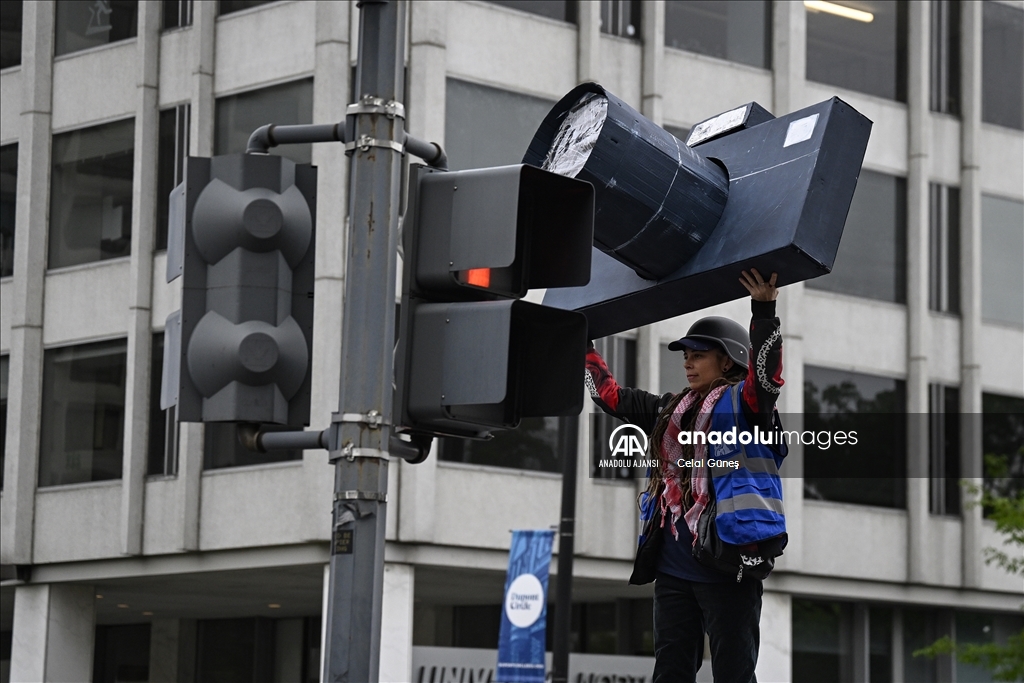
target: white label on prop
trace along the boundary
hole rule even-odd
[[[799,119],[790,123],[788,128],[787,133],[783,147],[787,147],[794,144],[808,140],[812,135],[818,118],[818,113],[813,114],[813,115]]]
[[[747,109],[746,104],[744,106],[721,114],[695,126],[688,138],[686,145],[691,147],[707,139],[714,137],[743,123]]]
[[[529,627],[539,618],[545,605],[545,599],[543,587],[537,577],[531,574],[522,574],[512,581],[505,598],[505,612],[512,625],[521,628]]]

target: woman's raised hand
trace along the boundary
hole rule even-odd
[[[770,280],[766,282],[756,268],[751,268],[751,272],[743,271],[740,281],[750,294],[752,299],[758,301],[775,301],[779,293],[776,287],[777,273],[772,273]]]

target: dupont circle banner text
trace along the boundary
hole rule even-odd
[[[545,679],[546,600],[554,531],[548,530],[515,530],[512,538],[500,629],[496,680],[502,683],[543,683]]]

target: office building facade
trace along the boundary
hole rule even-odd
[[[1024,2],[930,2],[416,1],[409,6],[406,126],[413,135],[443,144],[454,169],[518,163],[544,113],[579,81],[595,80],[680,138],[695,123],[753,100],[779,116],[837,95],[874,121],[863,169],[833,273],[781,291],[779,308],[784,338],[783,421],[822,426],[836,415],[886,414],[889,427],[869,448],[833,450],[794,445],[784,470],[790,545],[764,586],[759,681],[989,681],[985,672],[945,657],[915,658],[913,651],[948,633],[962,642],[997,642],[1023,627],[1021,581],[983,558],[1002,539],[958,481],[1008,483],[984,456],[1006,454],[1013,469],[1024,410]],[[2,2],[0,337],[4,434],[2,477],[2,681],[318,681],[333,477],[325,451],[246,452],[231,425],[181,424],[158,404],[165,318],[180,306],[180,283],[166,283],[167,193],[180,181],[184,156],[240,152],[258,125],[340,121],[352,97],[359,11],[354,1]],[[559,521],[560,468],[557,419],[535,418],[489,442],[442,441],[423,464],[390,463],[381,648],[382,681],[429,681],[473,669],[495,649],[510,529],[551,527]],[[572,646],[579,671],[650,671],[652,587],[627,587],[638,525],[634,506],[643,478],[596,471],[594,456],[608,427],[588,403],[580,423]],[[340,144],[316,144],[274,151],[319,166],[312,427],[324,429],[337,405],[343,299],[347,158]],[[663,393],[684,387],[681,359],[667,349],[703,311],[598,341],[621,382]],[[750,307],[738,300],[711,311],[745,321]]]

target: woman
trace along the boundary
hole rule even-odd
[[[724,318],[705,318],[694,324],[683,338],[668,345],[670,350],[682,350],[688,387],[678,394],[655,395],[641,390],[619,387],[599,354],[592,348],[587,355],[587,382],[592,398],[605,412],[636,425],[651,434],[652,455],[657,456],[662,466],[652,469],[650,483],[642,499],[653,500],[655,517],[662,540],[652,559],[639,552],[631,584],[651,581],[640,565],[651,565],[655,578],[654,631],[656,660],[653,683],[693,682],[702,663],[705,631],[709,634],[714,680],[721,683],[756,682],[754,671],[758,654],[762,584],[758,579],[727,574],[699,563],[693,556],[694,533],[700,513],[716,493],[705,467],[678,467],[680,460],[707,461],[708,446],[678,438],[681,432],[708,431],[714,417],[728,413],[729,422],[749,431],[757,425],[762,433],[773,431],[775,405],[782,386],[780,320],[775,316],[777,273],[766,282],[756,269],[742,272],[741,282],[751,295],[752,318],[748,335],[741,325]],[[770,447],[753,445],[746,448],[780,463],[786,451],[764,451]],[[783,532],[779,537],[784,545],[784,520],[779,499],[772,529]],[[734,403],[729,389],[736,384],[740,395]],[[741,406],[741,415],[732,414],[732,405]],[[651,550],[641,539],[641,551]]]

